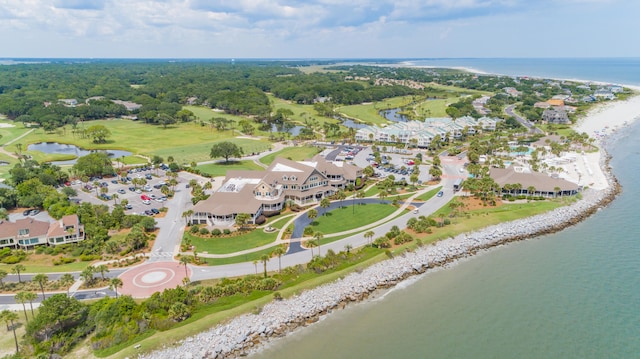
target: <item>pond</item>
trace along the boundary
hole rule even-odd
[[[389,121],[398,122],[408,122],[409,118],[404,115],[399,113],[401,110],[400,108],[397,108],[393,109],[389,109],[380,111],[379,114]]]
[[[342,125],[348,128],[351,128],[358,129],[366,127],[367,125],[365,124],[353,121],[353,120],[340,117],[338,117],[338,120],[340,120]]]
[[[272,124],[271,132],[287,132],[293,136],[297,136],[300,134],[300,130],[305,127],[303,126],[294,126],[287,129],[287,127],[283,125],[281,126],[275,125],[277,124]]]
[[[75,164],[78,158],[94,152],[102,151],[107,153],[110,158],[118,158],[131,155],[131,152],[120,150],[88,150],[82,149],[74,145],[66,144],[62,144],[55,142],[40,142],[28,146],[26,150],[33,151],[39,151],[48,154],[60,154],[76,156],[77,159],[61,161],[52,161],[51,164],[58,165],[70,165]]]

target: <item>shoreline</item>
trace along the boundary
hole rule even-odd
[[[640,117],[624,119],[614,116],[619,125],[612,129],[612,133],[601,141],[602,146],[598,153],[596,166],[602,173],[608,185],[601,189],[588,189],[583,192],[583,198],[575,203],[535,216],[498,224],[473,232],[461,234],[455,237],[439,241],[370,266],[360,271],[354,272],[339,280],[308,290],[290,298],[265,304],[259,314],[246,314],[233,318],[206,331],[169,345],[157,351],[139,355],[139,358],[226,358],[249,355],[280,338],[293,333],[298,329],[316,322],[334,311],[364,300],[376,298],[378,292],[394,287],[405,280],[427,272],[446,269],[453,263],[511,242],[528,239],[557,232],[580,222],[607,205],[616,198],[621,189],[609,166],[610,159],[606,147],[615,141],[619,129],[632,123]],[[640,96],[634,96],[625,101],[598,106],[577,122],[575,127],[597,125],[598,118],[596,114],[604,113],[608,116],[612,115],[611,111],[632,100],[640,102]]]

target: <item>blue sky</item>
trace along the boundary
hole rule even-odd
[[[373,58],[480,57],[640,57],[637,35],[637,24],[640,13],[640,1],[634,0],[297,0],[0,0],[0,57],[189,58]]]

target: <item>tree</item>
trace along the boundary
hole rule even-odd
[[[326,208],[330,207],[331,204],[329,199],[327,198],[322,198],[322,200],[320,202],[320,207],[324,209],[325,209],[325,212],[322,214],[325,215],[326,214]]]
[[[103,281],[105,280],[105,273],[109,273],[109,269],[107,265],[106,264],[102,264],[95,267],[95,272],[100,273]]]
[[[182,256],[179,261],[181,265],[184,265],[185,271],[185,277],[189,278],[188,277],[188,267],[186,266],[192,262],[192,258],[188,256]]]
[[[265,254],[264,254],[260,257],[260,261],[263,263],[264,271],[264,278],[267,278],[267,264],[270,258],[269,255]]]
[[[14,295],[14,299],[17,303],[21,303],[23,307],[24,314],[26,322],[28,323],[28,318],[26,308],[25,302],[26,304],[27,300],[26,296],[28,292],[26,292],[22,291],[24,292],[19,292]]]
[[[5,322],[7,326],[8,331],[10,327],[13,331],[14,339],[15,342],[16,352],[17,354],[19,352],[18,341],[15,328],[14,321],[18,321],[18,315],[15,313],[8,310],[4,310],[0,313],[0,317]]]
[[[317,218],[318,214],[317,210],[313,209],[310,209],[307,213],[307,217],[310,219],[312,224],[313,224],[314,219]]]
[[[121,287],[122,287],[123,283],[121,279],[116,277],[111,279],[109,283],[109,288],[115,291],[116,297],[117,299],[118,297],[118,288]]]
[[[340,207],[342,207],[342,203],[345,198],[346,200],[346,192],[345,194],[344,190],[341,189],[337,191],[336,196],[337,199],[340,200]]]
[[[286,252],[285,248],[281,245],[281,246],[276,247],[272,253],[272,256],[277,256],[278,258],[279,272],[281,272],[281,258]]]
[[[372,177],[375,173],[375,171],[372,166],[366,166],[363,170],[363,174],[367,176],[368,177]]]
[[[71,286],[75,281],[75,279],[73,275],[69,273],[66,273],[62,275],[59,280],[58,280],[63,287],[67,287],[67,295],[69,295],[69,291]]]
[[[93,276],[95,272],[95,268],[92,266],[88,266],[82,271],[80,275],[83,279],[87,285],[91,285],[94,279],[94,277]]]
[[[318,254],[320,257],[321,253],[321,239],[323,239],[323,233],[316,231],[314,234],[314,239],[316,240],[318,248]]]
[[[364,233],[364,237],[367,239],[367,243],[370,244],[371,240],[375,234],[373,231],[370,230]]]
[[[221,157],[225,158],[225,162],[227,163],[229,162],[229,158],[233,157],[237,158],[243,156],[243,149],[234,143],[226,141],[225,141],[214,144],[211,149],[210,156],[212,158],[217,158]]]
[[[111,136],[111,131],[104,126],[102,125],[94,125],[87,128],[86,133],[88,137],[92,137],[94,143],[105,143],[107,138]]]
[[[40,273],[35,275],[32,279],[32,281],[38,284],[41,290],[43,300],[46,299],[44,289],[44,287],[48,281],[49,280],[47,275],[45,274]]]
[[[245,224],[246,224],[251,217],[249,214],[245,213],[240,213],[236,215],[235,220],[236,225],[241,229],[244,229]]]
[[[32,317],[35,317],[33,306],[33,302],[37,300],[38,296],[38,294],[34,292],[26,292],[25,296],[24,294],[26,300],[29,301],[30,305],[30,309],[32,314]]]
[[[18,275],[19,283],[21,283],[21,273],[25,271],[26,269],[25,265],[17,264],[13,267],[12,266],[11,272]]]
[[[439,167],[435,166],[431,166],[430,170],[429,168],[429,174],[434,178],[439,180],[442,175],[442,171]]]
[[[45,342],[58,335],[62,335],[74,330],[81,323],[85,322],[88,314],[88,307],[81,303],[76,299],[63,294],[55,294],[42,302],[39,308],[39,313],[27,327],[26,336],[41,342]]]
[[[6,278],[8,274],[6,271],[2,270],[0,270],[0,284],[3,291],[4,291],[4,281],[3,283],[4,278]]]

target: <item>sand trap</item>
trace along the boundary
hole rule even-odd
[[[14,124],[6,123],[0,123],[0,128],[11,128],[16,126]]]

